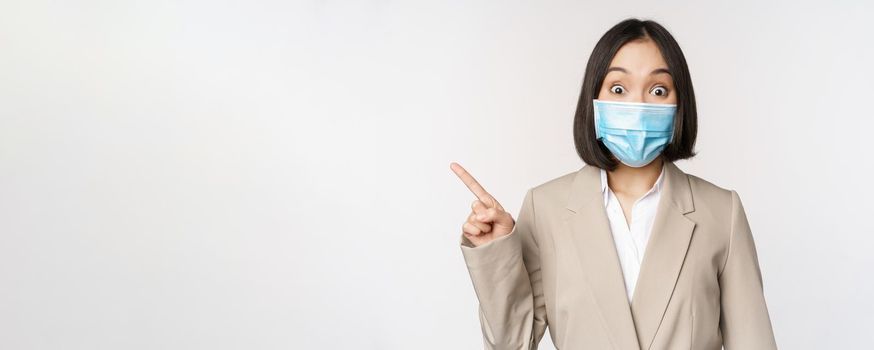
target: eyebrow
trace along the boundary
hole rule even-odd
[[[658,68],[653,70],[650,74],[650,75],[659,74],[667,74],[672,75],[668,69],[666,68]],[[605,73],[608,73],[612,71],[620,71],[624,73],[628,74],[628,72],[625,68],[616,66],[612,66],[614,67],[609,67]]]

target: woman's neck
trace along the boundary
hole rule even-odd
[[[607,172],[608,182],[609,187],[614,193],[634,196],[636,197],[641,196],[650,190],[658,179],[664,165],[663,158],[660,156],[645,166],[637,168],[628,166],[620,162],[616,169]]]

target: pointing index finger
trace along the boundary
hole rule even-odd
[[[473,176],[469,173],[458,163],[452,162],[450,167],[453,171],[469,189],[480,201],[494,205],[497,205],[497,201],[475,180]]]

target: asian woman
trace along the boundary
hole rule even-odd
[[[516,220],[460,165],[453,162],[449,166],[476,197],[462,226],[460,247],[479,302],[479,319],[486,349],[536,349],[548,326],[553,343],[560,349],[651,349],[738,350],[777,349],[766,303],[755,244],[740,198],[735,190],[725,189],[682,170],[673,162],[694,157],[698,114],[689,70],[680,46],[663,26],[651,20],[626,19],[608,30],[595,45],[587,64],[573,124],[573,136],[577,153],[585,164],[577,170],[556,177],[528,189]]]

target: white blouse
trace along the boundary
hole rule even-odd
[[[601,177],[601,189],[607,214],[622,270],[629,303],[631,302],[643,258],[657,209],[663,183],[664,171],[663,165],[661,174],[651,189],[633,204],[631,212],[632,224],[627,224],[618,199],[608,185],[607,173],[604,169],[600,169]]]

